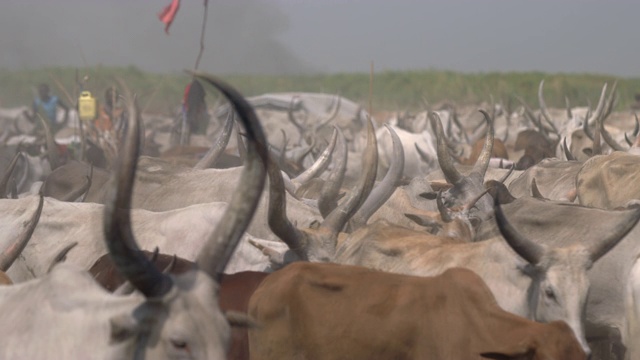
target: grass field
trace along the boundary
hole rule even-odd
[[[461,73],[433,70],[417,71],[387,71],[374,74],[373,101],[374,110],[421,110],[423,98],[433,104],[445,101],[450,101],[459,104],[474,104],[490,100],[491,96],[506,103],[516,94],[537,108],[537,88],[540,80],[545,78],[545,96],[548,106],[564,108],[564,99],[566,95],[574,106],[586,105],[589,98],[595,107],[603,82],[618,81],[619,94],[618,109],[627,109],[634,100],[634,95],[640,92],[640,78],[617,78],[612,76],[588,74],[547,74],[539,72],[515,73]],[[47,68],[35,70],[10,71],[0,69],[0,106],[7,107],[30,104],[37,83],[48,82],[55,93],[68,102],[62,88],[73,98],[76,72],[80,78],[88,74],[87,88],[101,97],[107,87],[116,84],[116,78],[121,78],[139,95],[141,104],[149,112],[168,112],[181,101],[184,87],[189,80],[188,76],[180,73],[167,74],[147,73],[135,67],[99,67],[85,69],[65,68]],[[290,76],[230,75],[221,76],[248,96],[271,92],[295,91],[336,93],[366,105],[369,89],[369,73],[345,73]]]

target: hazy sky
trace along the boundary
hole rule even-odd
[[[358,0],[210,0],[205,50],[200,68],[212,72],[258,73],[271,74],[306,72],[367,72],[372,59],[377,70],[393,70],[434,68],[469,72],[486,71],[511,71],[590,72],[640,77],[640,1],[636,0]],[[135,65],[146,70],[161,72],[176,71],[193,66],[198,50],[203,8],[203,0],[182,0],[182,6],[168,36],[156,14],[171,0],[0,0],[0,68],[31,68],[46,65],[76,66],[113,65]]]

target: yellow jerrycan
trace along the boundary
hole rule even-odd
[[[97,100],[92,96],[91,92],[87,91],[83,91],[80,95],[78,102],[78,113],[80,120],[84,121],[88,121],[96,119],[98,115],[98,107]]]

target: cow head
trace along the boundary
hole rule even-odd
[[[532,279],[528,292],[529,317],[535,320],[543,322],[549,322],[557,320],[563,320],[571,327],[584,350],[588,353],[589,349],[585,338],[582,321],[588,292],[590,285],[587,273],[593,264],[624,238],[640,219],[640,209],[635,209],[627,212],[625,220],[615,226],[608,237],[593,246],[574,245],[552,249],[529,239],[517,231],[504,214],[498,201],[496,201],[495,218],[502,235],[512,249],[528,263],[520,270]]]
[[[131,228],[130,207],[140,142],[139,113],[134,99],[130,101],[128,130],[123,148],[123,155],[116,167],[113,190],[105,206],[104,221],[104,232],[108,250],[117,269],[145,298],[140,302],[138,293],[122,299],[123,304],[134,302],[139,305],[132,311],[126,311],[127,307],[123,305],[123,313],[110,318],[111,342],[114,358],[142,358],[165,359],[191,358],[200,359],[225,359],[230,336],[230,326],[217,303],[218,293],[217,276],[223,271],[242,235],[252,218],[264,186],[266,174],[261,158],[268,153],[265,137],[255,114],[250,106],[237,91],[219,80],[204,74],[194,74],[199,78],[215,86],[229,99],[245,128],[247,143],[247,156],[239,185],[223,217],[197,258],[197,268],[177,276],[164,274],[155,267],[138,248]]]
[[[431,113],[431,124],[437,135],[437,147],[438,161],[442,171],[447,181],[453,186],[441,195],[445,206],[450,207],[464,206],[484,191],[484,177],[489,164],[493,147],[494,133],[493,131],[492,120],[487,112],[480,110],[488,124],[488,129],[485,141],[482,150],[471,172],[467,175],[463,175],[455,168],[453,160],[448,151],[441,122],[437,113]],[[479,199],[475,208],[471,210],[468,216],[477,217],[483,220],[489,218],[493,208],[491,200],[486,197]]]
[[[377,144],[372,122],[368,120],[367,125],[367,144],[363,157],[363,173],[359,181],[347,198],[338,205],[329,212],[324,217],[324,221],[315,228],[299,229],[290,222],[286,214],[286,200],[281,172],[272,159],[267,166],[270,180],[269,209],[268,222],[272,231],[288,245],[291,250],[300,260],[328,262],[332,261],[337,245],[338,234],[342,231],[349,220],[362,205],[372,189],[375,181],[377,166]],[[344,167],[346,162],[346,149],[341,145],[341,150],[337,155],[338,162],[337,167]],[[337,188],[341,182],[330,178],[327,182],[327,186],[337,193]],[[333,207],[320,201],[320,207],[325,209]]]

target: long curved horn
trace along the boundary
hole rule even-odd
[[[318,200],[318,207],[323,218],[325,218],[337,207],[337,203],[341,187],[346,173],[347,157],[348,157],[346,140],[340,128],[337,128],[339,134],[338,141],[338,146],[334,155],[334,165],[333,169],[324,183]]]
[[[300,168],[304,168],[303,163],[305,157],[312,152],[316,144],[316,137],[312,137],[311,142],[311,143],[307,145],[304,149],[304,150],[300,151],[298,155],[292,159],[293,163]]]
[[[489,189],[485,189],[484,191],[479,194],[475,197],[471,199],[468,203],[463,206],[463,210],[466,211],[467,211],[471,210],[480,199],[489,192]]]
[[[22,153],[21,152],[17,152],[14,156],[6,170],[1,180],[0,181],[0,198],[6,198],[7,196],[7,185],[12,175],[18,160],[22,155]]]
[[[285,188],[281,172],[275,161],[269,159],[267,165],[267,170],[269,177],[269,194],[268,217],[268,221],[270,229],[277,236],[302,260],[308,260],[305,250],[306,248],[306,239],[303,233],[291,223],[287,216]]]
[[[301,135],[302,134],[304,133],[304,128],[295,118],[295,117],[293,113],[294,102],[297,97],[298,99],[298,96],[292,96],[289,108],[287,110],[288,120],[297,128]]]
[[[267,141],[257,116],[251,106],[238,91],[224,82],[208,74],[195,72],[195,76],[207,82],[219,90],[229,101],[233,106],[238,117],[244,126],[247,139],[247,155],[239,183],[225,212],[214,232],[210,237],[197,258],[197,265],[211,276],[217,278],[218,274],[222,274],[242,236],[252,219],[261,196],[266,180],[266,174],[265,165],[268,161],[268,150]]]
[[[495,211],[495,216],[498,228],[508,244],[517,254],[531,264],[535,265],[539,263],[545,252],[544,247],[530,240],[523,235],[519,233],[507,219],[498,200],[497,196],[494,201]]]
[[[162,274],[143,254],[137,246],[131,227],[131,218],[130,213],[132,193],[139,152],[140,137],[139,114],[136,101],[128,92],[126,97],[130,100],[128,105],[129,109],[128,128],[122,148],[122,156],[115,166],[113,177],[115,187],[105,204],[104,217],[104,230],[106,245],[114,264],[124,278],[131,282],[133,286],[147,297],[157,297],[166,294],[171,288],[173,284],[171,279],[167,276]]]
[[[212,146],[207,152],[203,158],[194,166],[194,169],[206,169],[212,167],[226,148],[230,139],[233,128],[234,121],[233,120],[232,111],[229,111],[222,130]]]
[[[509,177],[513,172],[515,168],[515,167],[513,164],[509,169],[509,171],[501,178],[497,181],[503,184]]]
[[[538,92],[538,99],[541,113],[548,123],[553,123],[551,119],[551,116],[547,108],[546,104],[544,100],[543,93],[544,79],[540,81]]]
[[[430,112],[429,115],[431,122],[432,129],[435,131],[437,139],[437,150],[438,162],[447,181],[452,184],[456,184],[464,178],[455,167],[452,159],[448,151],[440,118],[436,112]]]
[[[602,116],[605,106],[605,100],[607,88],[607,84],[606,82],[603,86],[598,104],[593,114],[586,120],[588,124],[590,124],[596,122],[598,118]]]
[[[628,134],[627,132],[624,133],[625,139],[625,140],[629,146],[632,146],[633,144],[633,142],[629,139]]]
[[[633,135],[637,137],[640,132],[640,121],[639,121],[637,113],[634,113],[635,121],[635,125]]]
[[[576,161],[577,159],[575,157],[571,152],[568,147],[566,143],[566,137],[564,137],[562,147],[566,157],[568,161]]]
[[[613,230],[609,232],[609,236],[598,243],[593,245],[589,248],[589,252],[591,261],[595,262],[603,256],[624,238],[636,225],[640,219],[640,207],[627,212],[627,216],[625,216],[625,220],[615,226]]]
[[[476,161],[473,170],[481,174],[483,179],[486,173],[492,155],[494,139],[494,135],[493,120],[487,112],[483,110],[478,110],[483,114],[486,121],[488,125],[488,129],[484,145],[481,153]]]
[[[312,179],[317,176],[328,167],[333,152],[337,141],[338,134],[337,127],[335,127],[332,136],[328,145],[318,158],[313,165],[292,180],[292,181],[297,188],[305,184]]]
[[[30,219],[25,225],[27,225],[23,232],[19,234],[14,243],[0,255],[0,271],[6,272],[24,249],[28,243],[37,225],[43,208],[44,200],[42,192],[39,197],[39,201],[37,209]]]
[[[88,192],[91,185],[91,180],[88,175],[87,177],[86,175],[84,184],[80,187],[71,191],[71,192],[67,194],[60,199],[60,201],[70,202],[74,201],[80,197],[84,194]]]
[[[42,124],[44,128],[48,159],[49,159],[51,170],[54,170],[59,167],[61,163],[58,155],[57,146],[52,132],[47,121],[38,113],[36,113]]]
[[[614,140],[612,136],[606,129],[604,125],[605,119],[604,115],[598,119],[598,124],[601,135],[605,142],[613,149],[617,151],[628,151],[616,141]]]
[[[589,124],[589,122],[585,119],[583,122],[583,131],[589,139],[593,141],[594,140],[594,136],[590,129]],[[589,118],[589,112],[591,111],[588,111],[587,114],[586,118],[587,118]]]
[[[50,273],[53,268],[58,264],[62,262],[66,259],[66,257],[70,250],[72,250],[75,246],[79,245],[77,241],[74,241],[63,248],[55,255],[47,269],[47,273]]]
[[[393,159],[389,168],[383,179],[371,192],[361,207],[353,217],[353,222],[356,227],[365,225],[370,217],[388,200],[397,188],[404,171],[404,151],[402,143],[395,131],[389,125],[384,124],[391,136],[393,144]]]
[[[372,121],[369,119],[367,122],[367,144],[363,156],[363,173],[359,180],[357,185],[351,191],[347,199],[330,213],[320,227],[329,231],[332,240],[336,240],[338,234],[343,228],[349,219],[354,215],[364,202],[372,190],[376,176],[378,159],[377,142]]]

